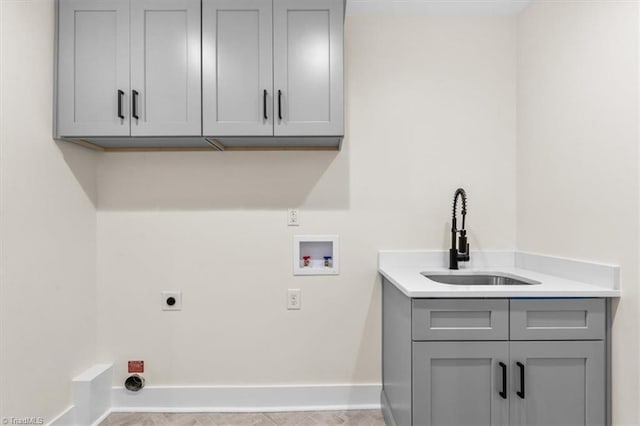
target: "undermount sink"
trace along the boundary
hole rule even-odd
[[[421,272],[422,275],[431,280],[439,283],[453,285],[474,285],[497,286],[532,285],[541,284],[539,282],[508,274],[496,273],[480,273],[452,274]]]

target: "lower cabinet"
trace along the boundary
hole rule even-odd
[[[604,341],[532,341],[530,342],[510,342],[511,380],[512,391],[509,396],[510,404],[510,424],[516,426],[541,426],[545,425],[572,426],[596,426],[605,424],[605,374]]]
[[[413,424],[423,426],[544,426],[603,425],[605,417],[604,408],[604,343],[600,341],[532,341],[528,342],[413,342]]]
[[[509,352],[508,342],[414,342],[413,347],[413,424],[425,426],[447,425],[454,426],[505,426],[509,424],[509,406],[507,396],[507,382],[503,382],[508,364]]]
[[[510,299],[506,298],[480,299],[410,299],[392,284],[383,280],[383,381],[382,404],[387,425],[400,426],[602,426],[610,423],[607,408],[608,393],[607,365],[606,300],[595,298],[573,299]]]

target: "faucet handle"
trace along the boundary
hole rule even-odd
[[[467,241],[466,232],[465,230],[461,230],[458,242],[459,251],[460,253],[469,254],[469,245]]]
[[[466,243],[466,238],[463,239],[465,240],[460,242],[460,243],[465,245],[460,247],[465,247],[465,249],[464,250],[460,249],[458,255],[458,260],[463,262],[471,260],[470,259],[470,247],[468,243]]]

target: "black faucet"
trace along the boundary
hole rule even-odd
[[[455,192],[453,204],[453,211],[451,231],[451,247],[449,251],[449,256],[450,260],[449,269],[456,270],[458,269],[458,262],[470,261],[469,250],[469,245],[467,241],[465,226],[466,208],[466,193],[464,189],[458,188]],[[458,197],[462,197],[462,208],[461,212],[462,216],[462,226],[460,230],[457,229],[457,205]],[[459,233],[458,249],[456,246],[456,233]]]

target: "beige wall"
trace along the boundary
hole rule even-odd
[[[636,2],[590,2],[559,1],[555,2],[535,2],[519,17],[518,110],[518,185],[517,220],[518,249],[523,250],[621,264],[622,299],[616,307],[613,328],[613,412],[615,425],[638,425],[639,378],[638,371],[638,333],[629,331],[638,329],[638,87],[638,15]]]
[[[122,383],[128,358],[146,360],[148,385],[323,383],[367,383],[380,381],[380,305],[377,254],[378,249],[447,248],[452,195],[456,187],[465,186],[470,196],[468,221],[473,249],[513,249],[515,245],[515,135],[516,47],[514,18],[348,17],[346,23],[347,134],[342,152],[182,153],[109,154],[101,156],[98,174],[98,352],[100,360],[116,361],[115,383]],[[336,277],[292,277],[292,234],[340,234],[341,244],[341,275]],[[160,312],[160,290],[183,290],[183,312]],[[285,310],[287,288],[302,288],[302,311]],[[301,227],[286,227],[286,208],[301,207]]]
[[[346,23],[347,136],[341,153],[319,152],[95,154],[73,146],[51,142],[51,115],[53,4],[51,0],[1,1],[1,28],[0,230],[1,234],[0,331],[1,415],[52,417],[70,404],[70,378],[95,361],[116,361],[115,385],[122,383],[128,358],[146,359],[148,385],[324,383],[364,383],[380,381],[380,306],[376,259],[377,249],[447,248],[451,197],[457,185],[469,190],[469,227],[473,249],[514,249],[519,249],[622,264],[623,298],[616,308],[614,330],[614,414],[617,425],[638,425],[638,346],[637,319],[638,197],[638,11],[635,3],[569,2],[534,4],[520,17],[348,17]],[[292,234],[332,234],[341,235],[341,274],[337,277],[292,277],[291,272]],[[183,290],[184,311],[160,312],[160,290]],[[302,288],[302,311],[285,311],[286,288]],[[285,209],[300,206],[302,227],[287,228]]]
[[[95,361],[95,244],[96,238],[94,154],[84,149],[54,142],[51,137],[54,9],[52,0],[2,1],[0,5],[1,51],[0,84],[0,252],[0,416],[42,416],[48,421],[71,404],[71,378]]]

